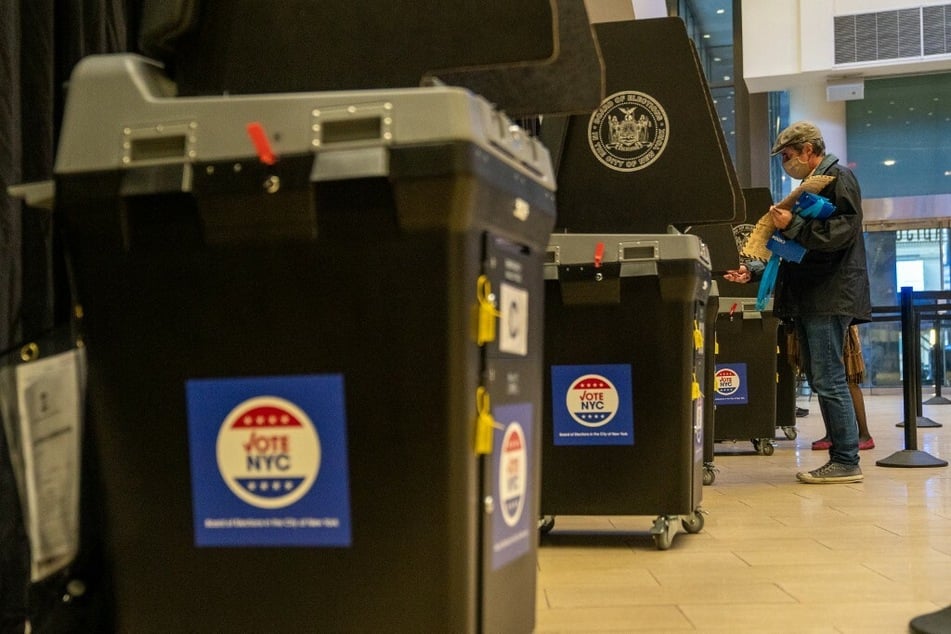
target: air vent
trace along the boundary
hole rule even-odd
[[[922,7],[923,29],[923,49],[924,55],[941,55],[951,53],[951,5]]]
[[[859,14],[836,16],[834,20],[835,65],[884,60],[921,57],[927,55],[943,55],[951,52],[951,5],[943,5]]]

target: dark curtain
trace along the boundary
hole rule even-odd
[[[51,179],[58,133],[70,71],[85,55],[133,50],[140,3],[130,0],[0,0],[0,353],[46,336],[67,320],[69,304],[68,290],[62,282],[62,259],[49,213],[29,208],[7,194],[8,186]],[[74,592],[77,588],[72,569],[33,586],[29,585],[29,554],[6,440],[0,424],[0,633],[22,632],[28,619],[34,632],[89,632],[91,622],[81,608],[83,601],[63,601],[69,581]]]

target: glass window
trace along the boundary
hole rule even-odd
[[[771,147],[781,131],[791,123],[789,111],[789,94],[785,91],[778,91],[768,93],[768,114],[770,123],[769,130],[769,143]],[[792,181],[783,170],[781,157],[777,156],[771,159],[770,166],[770,189],[774,201],[780,201],[792,191]]]

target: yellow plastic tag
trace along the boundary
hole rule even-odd
[[[500,312],[496,309],[490,282],[486,275],[482,275],[478,278],[477,285],[478,313],[477,320],[477,344],[481,346],[488,342],[494,341],[496,337],[496,319],[500,316]]]
[[[493,429],[503,429],[503,427],[494,420],[490,410],[490,399],[487,390],[481,386],[477,388],[476,400],[477,410],[477,415],[475,427],[475,434],[474,449],[476,454],[483,455],[491,454],[493,449]]]
[[[719,353],[719,345],[718,341],[715,336],[714,351],[714,355],[718,355]]]
[[[694,341],[695,349],[699,351],[703,348],[704,339],[702,331],[700,330],[698,322],[695,319],[694,324]]]
[[[694,373],[692,383],[692,400],[697,400],[695,399],[701,398],[702,394],[700,388],[699,382],[697,380],[696,375]]]

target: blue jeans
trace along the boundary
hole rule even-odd
[[[830,456],[833,462],[848,465],[859,464],[858,447],[858,427],[853,404],[848,388],[843,357],[845,336],[851,321],[851,317],[839,315],[813,315],[798,317],[796,323],[797,333],[799,338],[801,362],[810,386],[817,396],[823,419],[831,441]]]

